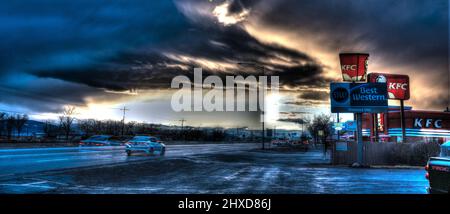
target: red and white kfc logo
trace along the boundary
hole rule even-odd
[[[394,83],[390,82],[388,85],[388,90],[399,90],[399,89],[403,90],[407,90],[408,88],[408,84],[406,83]]]
[[[371,82],[378,82],[387,83],[387,85],[388,95],[389,99],[405,100],[407,100],[410,98],[409,83],[409,76],[405,75],[386,74],[378,73],[371,73],[368,78],[370,83]]]
[[[343,70],[347,70],[345,71],[349,70],[356,71],[357,65],[342,65],[341,68]]]
[[[362,81],[366,81],[367,70],[368,64],[368,60],[369,54],[353,53],[342,53],[338,56],[340,56],[341,71],[342,71],[343,80],[349,82]]]

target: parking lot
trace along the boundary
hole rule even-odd
[[[66,194],[141,193],[155,193],[159,194],[172,193],[330,193],[334,194],[343,193],[416,193],[420,194],[426,193],[427,181],[424,176],[424,169],[356,169],[343,166],[330,166],[328,157],[324,158],[320,150],[311,150],[307,152],[293,151],[287,151],[259,150],[257,145],[251,144],[230,144],[228,145],[184,145],[168,147],[167,155],[163,157],[158,156],[136,155],[127,160],[124,152],[112,150],[112,153],[93,151],[89,151],[87,158],[97,159],[97,164],[76,165],[81,160],[73,160],[74,164],[69,167],[43,172],[39,170],[20,171],[15,175],[3,175],[0,179],[0,193],[58,193]],[[66,162],[55,158],[39,164],[50,166],[54,165],[59,166]],[[2,169],[9,169],[14,167],[13,163],[8,165],[7,158],[0,156]],[[105,164],[102,160],[112,160]],[[33,169],[32,165],[26,169]],[[116,158],[114,152],[118,153]]]

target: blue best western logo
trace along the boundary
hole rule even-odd
[[[330,87],[331,109],[332,113],[367,113],[386,112],[387,110],[388,104],[387,87],[386,83],[331,83]]]

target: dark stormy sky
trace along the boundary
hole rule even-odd
[[[408,74],[411,80],[411,99],[405,103],[417,109],[443,110],[447,105],[447,76],[449,68],[449,9],[447,0],[236,0],[161,0],[157,1],[137,0],[120,1],[86,0],[71,1],[33,0],[19,0],[0,2],[0,110],[27,113],[37,119],[54,118],[66,104],[77,106],[78,118],[120,119],[120,111],[114,109],[125,105],[129,107],[129,120],[177,124],[180,118],[186,118],[191,125],[255,126],[259,119],[257,113],[173,113],[170,108],[170,101],[173,91],[168,90],[173,77],[181,74],[191,76],[195,67],[203,67],[204,73],[220,75],[255,73],[255,69],[236,65],[241,61],[254,61],[266,66],[268,73],[280,76],[282,91],[279,97],[268,97],[273,105],[268,109],[272,122],[289,112],[305,111],[313,113],[328,111],[328,86],[331,81],[340,81],[338,53],[342,51],[370,52],[369,71]]]

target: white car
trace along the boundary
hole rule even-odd
[[[148,154],[152,154],[159,153],[162,157],[165,153],[165,144],[162,143],[158,138],[151,136],[135,136],[125,144],[126,148],[126,152],[129,157],[132,153],[140,152],[144,152]]]
[[[287,138],[283,138],[279,137],[281,138],[276,138],[271,141],[271,144],[274,146],[287,146],[289,144],[289,140]]]
[[[109,135],[94,135],[84,140],[80,141],[79,145],[80,147],[89,146],[119,146],[124,144],[120,141],[120,140],[113,136]]]

